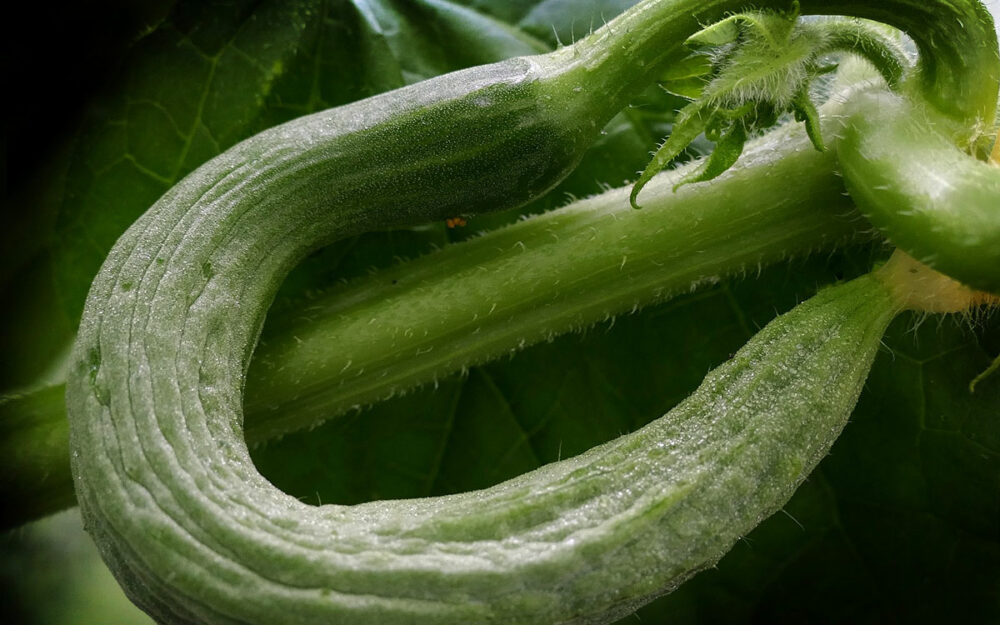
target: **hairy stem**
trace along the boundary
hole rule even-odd
[[[672,193],[674,182],[689,172],[690,166],[658,178],[650,189],[649,212],[630,211],[627,189],[617,189],[398,266],[313,302],[289,325],[279,322],[263,339],[249,373],[245,402],[245,433],[252,444],[314,423],[558,335],[789,257],[838,246],[865,227],[842,192],[831,153],[816,153],[802,131],[787,127],[755,143],[739,166],[717,184]],[[794,181],[795,195],[789,195],[789,181]]]

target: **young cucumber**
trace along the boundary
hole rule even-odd
[[[74,466],[82,509],[107,561],[133,600],[161,623],[539,623],[592,623],[612,621],[716,562],[740,536],[781,507],[830,447],[850,415],[887,323],[899,308],[897,295],[878,277],[870,275],[827,290],[767,326],[726,364],[712,372],[692,396],[657,422],[588,452],[482,491],[432,499],[376,502],[357,506],[308,506],[274,488],[255,472],[236,423],[239,393],[220,377],[240,363],[223,350],[224,327],[191,338],[191,323],[172,331],[176,342],[189,344],[194,357],[181,353],[175,370],[145,378],[143,352],[159,357],[168,338],[160,335],[131,346],[131,366],[90,362],[75,377],[69,401],[86,409],[73,415]],[[149,311],[142,310],[130,325],[141,328]],[[118,379],[106,392],[94,389]]]
[[[849,415],[885,326],[898,305],[878,278],[868,277],[828,291],[769,327],[668,417],[622,439],[485,491],[437,499],[312,508],[280,492],[255,471],[242,436],[241,394],[246,367],[268,303],[287,269],[317,245],[357,232],[515,205],[545,191],[570,169],[607,119],[673,55],[687,36],[743,1],[649,0],[584,41],[549,55],[473,69],[285,124],[249,139],[204,165],[168,192],[118,241],[93,284],[82,320],[67,389],[74,483],[86,525],[127,594],[161,623],[508,623],[601,622],[623,614],[717,560],[733,541],[782,504],[827,449]],[[913,0],[897,0],[883,5],[910,9],[889,19],[924,15]],[[937,33],[937,21],[913,19]],[[858,2],[857,12],[884,14]],[[815,11],[828,2],[803,2]]]

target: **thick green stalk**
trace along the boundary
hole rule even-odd
[[[840,245],[865,229],[836,175],[833,152],[815,152],[801,127],[787,126],[754,142],[739,165],[715,184],[672,191],[672,186],[696,164],[659,176],[649,188],[649,212],[630,210],[627,188],[617,189],[386,270],[312,302],[266,331],[249,372],[245,399],[247,439],[252,443],[312,425],[339,414],[559,335],[790,257]]]
[[[838,144],[838,156],[849,191],[861,211],[892,243],[929,266],[975,288],[1000,294],[1000,172],[972,156],[980,139],[992,129],[996,107],[1000,64],[993,22],[978,2],[954,2],[934,19],[941,20],[938,29],[928,29],[921,40],[914,35],[921,50],[920,90],[916,93],[892,94],[876,91],[854,97],[845,110],[844,138]],[[938,3],[930,3],[924,12],[929,20]],[[979,84],[966,84],[970,77]]]
[[[1000,294],[1000,169],[977,159],[957,148],[948,130],[950,126],[935,110],[914,99],[880,91],[856,95],[846,106],[844,135],[838,145],[838,156],[850,194],[867,219],[882,231],[891,242],[925,264],[972,287]]]
[[[847,15],[875,20],[901,29],[913,39],[920,53],[918,72],[914,85],[922,97],[942,113],[956,121],[969,131],[982,131],[991,126],[996,111],[1000,71],[997,39],[992,16],[979,0],[881,0],[877,2],[802,0],[803,13]]]
[[[18,395],[0,398],[0,496],[8,503],[0,511],[0,529],[6,529],[73,505],[75,500],[69,466],[68,427],[65,410],[65,388],[61,384]]]

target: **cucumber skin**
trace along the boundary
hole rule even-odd
[[[478,68],[276,127],[218,156],[172,189],[120,239],[91,288],[66,389],[74,481],[86,526],[127,594],[160,623],[599,623],[621,616],[715,562],[742,535],[783,504],[836,437],[850,413],[895,303],[873,277],[836,288],[771,325],[667,418],[604,446],[484,491],[436,499],[311,508],[277,490],[255,471],[242,435],[241,393],[246,366],[268,303],[287,269],[317,245],[361,231],[517,204],[550,187],[569,169],[603,122],[593,98],[577,106],[564,96],[575,80],[546,67],[544,57]]]
[[[769,325],[728,363],[708,376],[700,389],[662,420],[594,450],[483,491],[435,499],[312,508],[280,493],[255,472],[241,437],[239,405],[246,346],[252,342],[261,303],[270,291],[258,267],[270,265],[256,236],[262,229],[272,251],[287,232],[250,219],[238,222],[255,231],[234,239],[229,221],[213,212],[181,211],[178,220],[220,220],[211,228],[176,232],[159,222],[176,206],[169,197],[119,244],[95,286],[82,331],[69,393],[74,473],[84,516],[105,557],[132,599],[161,623],[600,623],[618,618],[717,561],[733,542],[782,505],[825,453],[848,418],[895,305],[887,289],[873,276],[830,289]],[[157,238],[173,236],[177,256],[158,264]],[[214,235],[227,245],[216,249]]]

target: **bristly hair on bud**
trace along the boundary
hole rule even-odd
[[[631,205],[638,210],[637,195],[654,175],[663,169],[703,132],[717,146],[701,166],[674,186],[711,180],[725,172],[738,160],[749,137],[776,124],[783,115],[790,114],[805,125],[809,138],[818,151],[825,150],[817,109],[810,96],[810,85],[817,76],[835,70],[836,65],[825,62],[830,54],[841,52],[854,53],[870,61],[892,88],[899,84],[908,68],[906,55],[896,42],[875,27],[861,20],[841,18],[803,21],[799,19],[799,4],[795,1],[789,11],[755,11],[735,14],[692,35],[685,43],[693,52],[661,75],[661,86],[672,93],[688,98],[691,102],[679,111],[670,135],[659,147],[633,187],[630,196]]]

